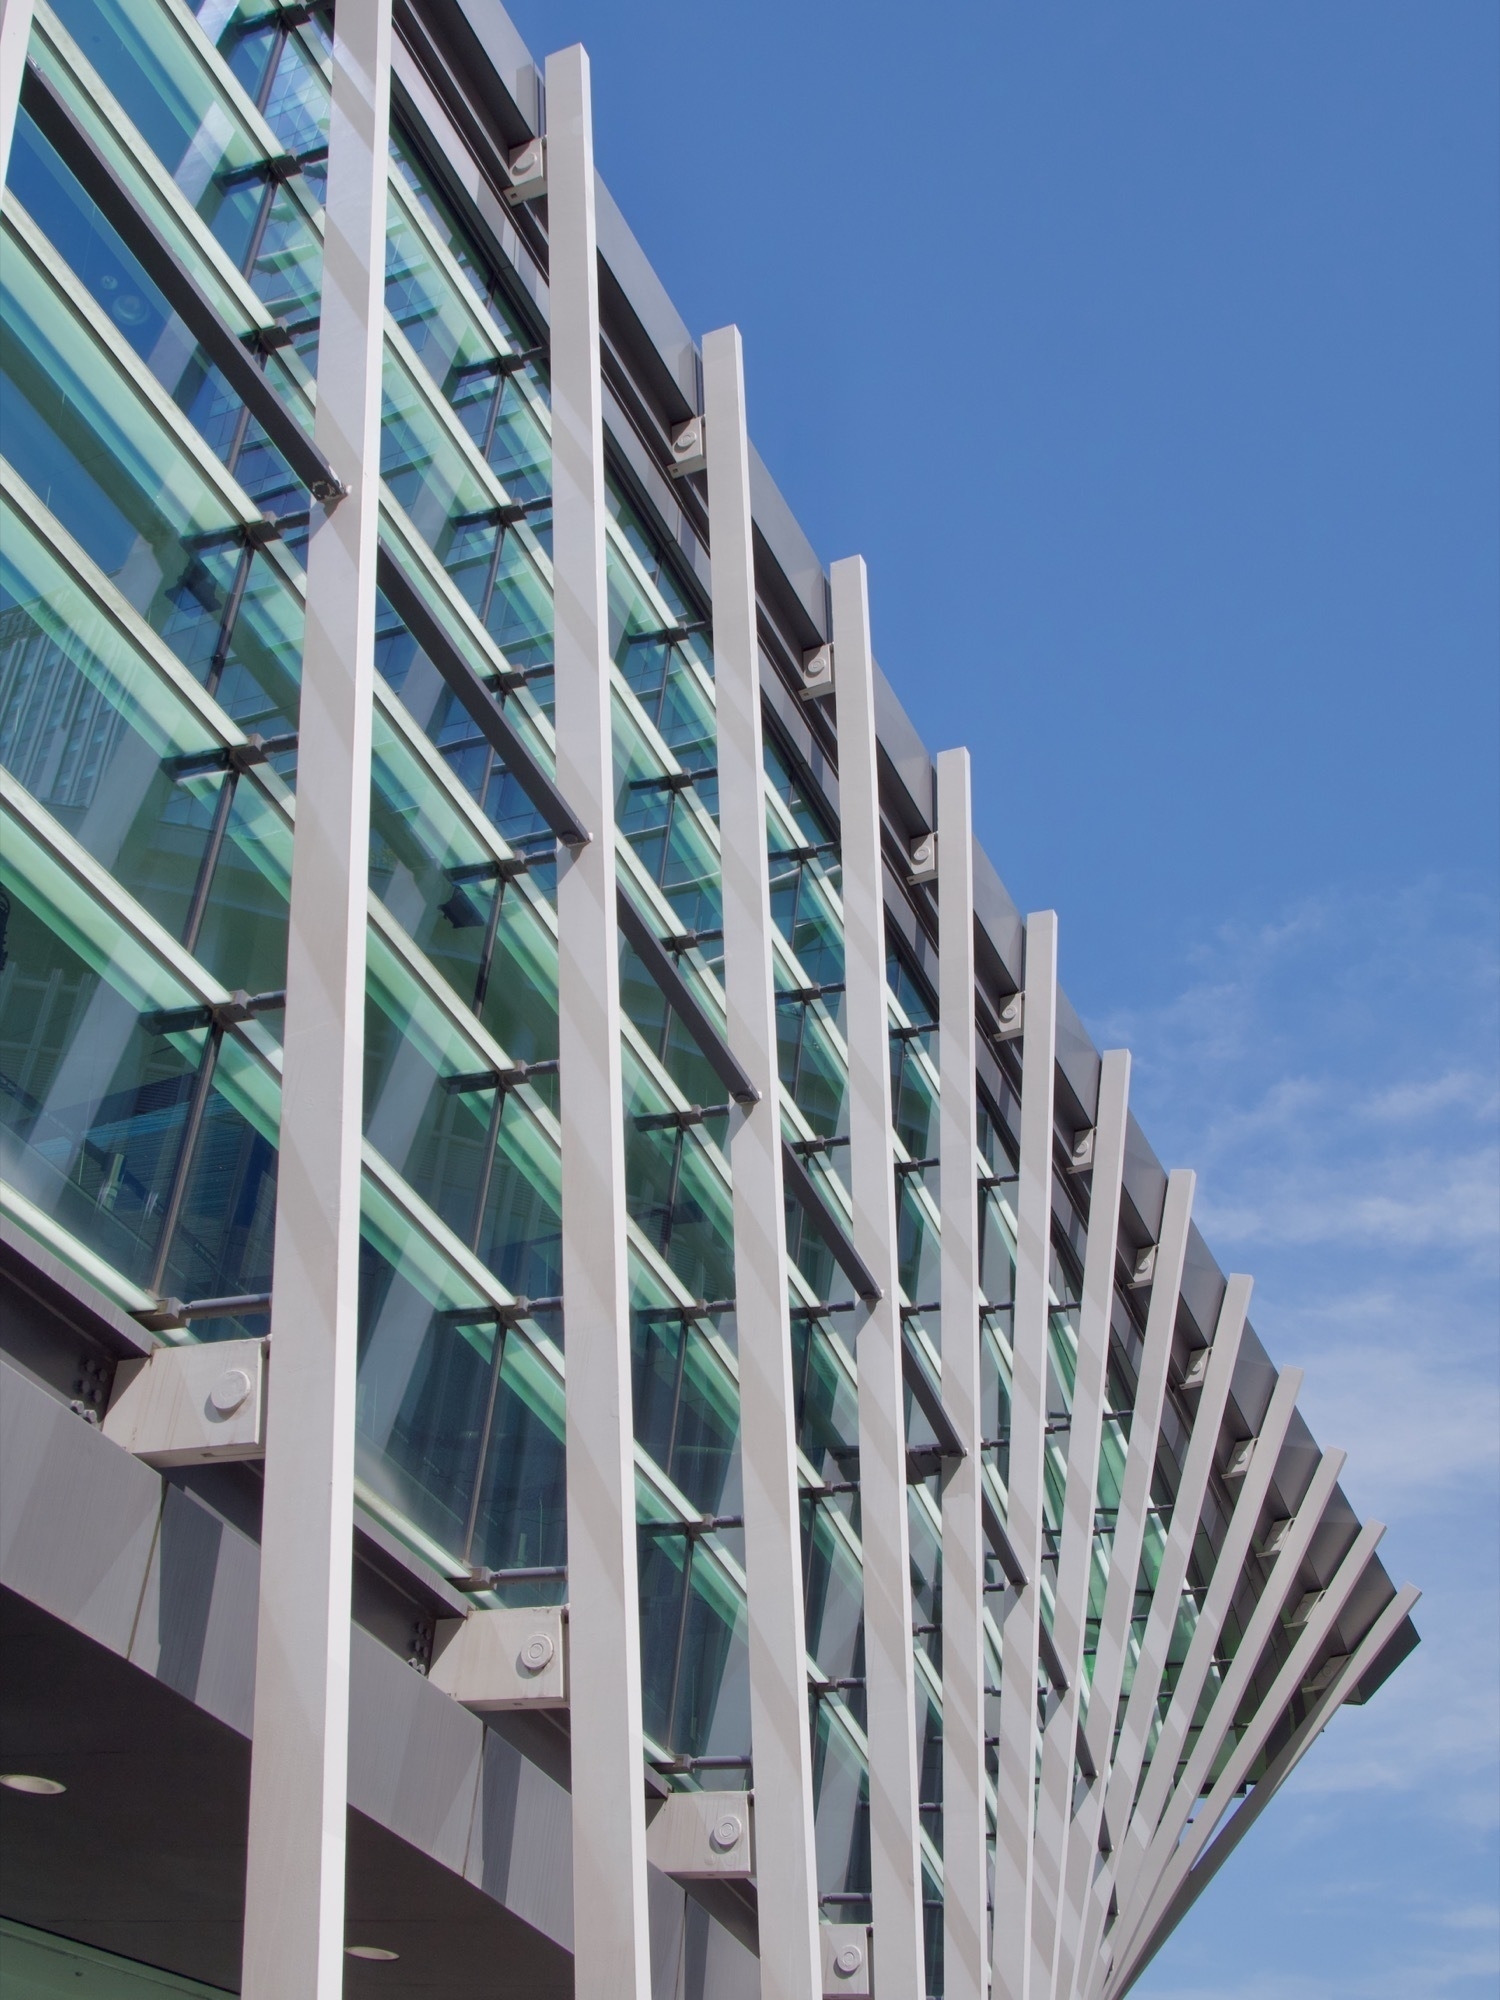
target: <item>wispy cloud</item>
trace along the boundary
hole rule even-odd
[[[1153,2000],[1371,2000],[1492,1993],[1500,1972],[1500,1917],[1488,1897],[1500,1807],[1500,1528],[1500,922],[1493,904],[1428,883],[1380,897],[1314,896],[1268,922],[1227,927],[1203,941],[1184,964],[1176,993],[1098,1026],[1102,1040],[1134,1049],[1133,1103],[1162,1160],[1199,1170],[1198,1219],[1222,1265],[1255,1274],[1254,1324],[1276,1362],[1306,1367],[1300,1404],[1318,1438],[1350,1452],[1342,1483],[1358,1511],[1390,1524],[1380,1555],[1398,1581],[1410,1575],[1425,1591],[1414,1620],[1424,1642],[1368,1705],[1337,1715],[1233,1867],[1273,1879],[1315,1933],[1333,1918],[1329,1895],[1359,1909],[1346,1966],[1287,1956],[1317,1971],[1238,1977],[1213,1924],[1234,1928],[1235,1889],[1194,1917],[1141,1984]],[[1339,1858],[1344,1874],[1288,1866],[1289,1853]]]

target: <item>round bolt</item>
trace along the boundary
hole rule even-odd
[[[851,1943],[840,1948],[834,1958],[834,1970],[842,1977],[850,1977],[858,1972],[863,1962],[863,1953],[859,1947]]]
[[[737,1846],[743,1831],[742,1822],[738,1816],[732,1813],[727,1813],[718,1819],[710,1834],[710,1844],[717,1852],[725,1853]]]
[[[225,1371],[217,1380],[210,1391],[209,1400],[212,1408],[217,1414],[226,1416],[238,1409],[248,1396],[252,1386],[250,1377],[244,1369],[234,1368]]]
[[[552,1638],[545,1633],[535,1633],[528,1637],[522,1645],[520,1653],[520,1665],[527,1673],[538,1673],[545,1669],[553,1660],[555,1648]]]

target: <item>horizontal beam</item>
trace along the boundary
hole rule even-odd
[[[37,66],[28,63],[22,89],[22,104],[105,218],[265,432],[267,437],[314,499],[327,505],[344,493],[344,483],[256,361],[243,338],[230,327],[170,245],[165,241]]]
[[[1007,1581],[1017,1590],[1024,1589],[1029,1581],[1025,1570],[1010,1538],[992,1496],[987,1487],[982,1491],[981,1504],[984,1533]]]
[[[868,1301],[882,1297],[882,1288],[821,1196],[803,1161],[791,1145],[783,1140],[783,1176],[786,1189],[797,1201],[859,1297]]]
[[[377,579],[380,590],[488,742],[558,839],[573,848],[585,846],[591,837],[567,803],[556,784],[394,557],[382,546],[377,562]]]
[[[721,1083],[737,1102],[748,1104],[759,1101],[760,1091],[731,1050],[675,961],[642,912],[638,910],[623,887],[618,892],[618,920],[620,931],[644,964],[671,1007],[679,1014]]]

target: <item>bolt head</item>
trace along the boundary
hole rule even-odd
[[[743,1833],[743,1821],[734,1813],[725,1813],[717,1820],[710,1834],[710,1844],[717,1852],[727,1853],[737,1845]]]
[[[521,1668],[528,1673],[540,1673],[553,1661],[555,1648],[552,1638],[547,1633],[534,1633],[523,1642],[519,1657]]]
[[[863,1962],[863,1954],[859,1947],[853,1944],[849,1944],[840,1948],[834,1958],[834,1970],[842,1977],[850,1977],[858,1972]]]
[[[209,1401],[214,1412],[222,1416],[228,1416],[241,1406],[249,1394],[252,1386],[250,1375],[241,1368],[233,1368],[225,1371],[214,1383],[209,1393]]]

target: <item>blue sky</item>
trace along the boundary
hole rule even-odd
[[[514,0],[511,12],[536,53],[582,38],[593,53],[599,165],[694,332],[734,320],[744,330],[753,434],[822,557],[867,555],[878,655],[931,747],[973,745],[980,833],[1021,907],[1059,910],[1063,981],[1098,1039],[1136,1049],[1135,1103],[1164,1162],[1198,1167],[1201,1219],[1223,1265],[1255,1274],[1254,1322],[1277,1360],[1307,1368],[1303,1405],[1322,1441],[1348,1448],[1351,1499],[1388,1524],[1387,1567],[1423,1585],[1422,1647],[1371,1706],[1343,1714],[1138,1989],[1161,2000],[1491,1998],[1500,1972],[1497,1260],[1500,1001],[1497,651],[1500,13],[1490,0],[1072,1],[1065,7],[632,0]]]

